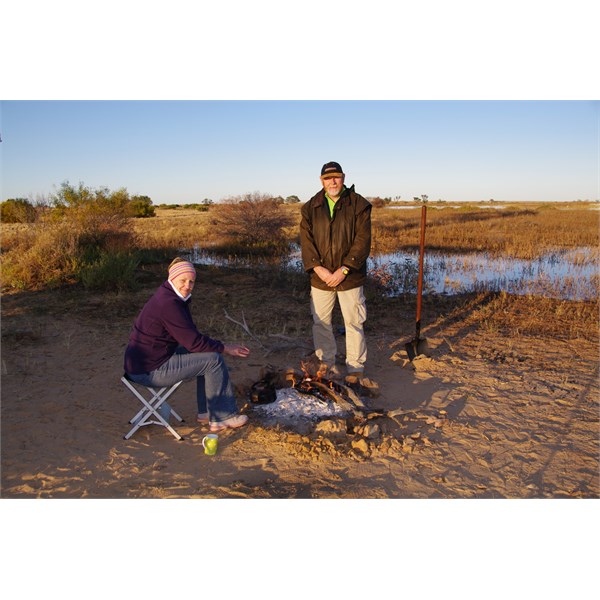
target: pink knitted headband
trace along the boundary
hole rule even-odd
[[[173,280],[184,273],[191,273],[195,274],[196,272],[194,265],[190,262],[186,261],[182,261],[177,263],[170,267],[169,272],[169,280]]]

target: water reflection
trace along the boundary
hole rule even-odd
[[[590,300],[598,297],[600,279],[596,253],[590,248],[547,254],[532,260],[526,260],[503,257],[491,257],[482,253],[450,255],[430,252],[425,254],[424,265],[424,293],[432,292],[449,295],[467,292],[492,291],[505,291],[510,293],[539,295],[561,299]],[[396,253],[375,257],[372,261],[372,270],[390,270],[394,275],[390,293],[394,295],[416,291],[416,273],[418,266],[418,253]]]
[[[515,259],[504,257],[491,257],[483,253],[460,254],[454,255],[426,252],[424,262],[424,294],[431,293],[451,295],[468,292],[501,291],[523,295],[527,294],[574,300],[592,300],[598,297],[600,286],[598,250],[591,248],[581,248],[574,250],[551,253],[532,260]],[[418,252],[399,252],[369,258],[368,266],[369,275],[378,282],[386,295],[392,296],[416,292],[418,269]],[[197,264],[220,266],[235,266],[255,269],[267,259],[235,256],[220,256],[195,247],[190,256],[190,260]],[[277,265],[282,269],[300,272],[303,270],[299,246],[295,246],[288,255],[269,260],[270,266]]]

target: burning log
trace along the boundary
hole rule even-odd
[[[286,379],[291,386],[301,392],[322,397],[333,401],[339,405],[345,410],[352,413],[356,416],[363,416],[363,412],[368,410],[357,394],[349,387],[335,381],[326,379],[318,373],[314,376],[310,374],[305,364],[302,364],[303,374],[291,370],[286,373]]]
[[[338,393],[333,386],[333,382],[323,383],[325,382],[309,379],[303,379],[298,385],[294,386],[297,390],[308,394],[317,395],[321,394],[327,399],[331,399],[342,407],[346,411],[356,414],[356,407],[346,400],[341,393]]]

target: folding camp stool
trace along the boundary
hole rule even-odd
[[[154,388],[134,383],[125,372],[121,380],[123,383],[139,400],[143,405],[142,409],[128,422],[135,425],[123,438],[128,439],[139,429],[144,426],[153,424],[160,425],[167,428],[178,441],[183,439],[171,425],[159,414],[159,409],[183,382],[183,380],[172,385],[159,388]],[[135,386],[145,387],[152,397],[145,398]],[[176,411],[171,408],[171,415],[176,418],[179,422],[183,422],[183,420]]]

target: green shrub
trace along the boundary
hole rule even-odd
[[[89,263],[84,263],[77,268],[76,275],[77,279],[81,282],[84,287],[89,290],[108,291],[124,291],[136,289],[136,270],[139,264],[139,261],[135,254],[122,252],[113,253],[103,252],[96,261]]]
[[[0,220],[5,223],[31,223],[35,221],[37,217],[37,211],[33,204],[27,200],[22,198],[18,198],[16,199],[9,199],[4,202],[0,203]]]
[[[155,209],[152,204],[152,200],[147,196],[133,196],[128,205],[128,212],[130,216],[137,218],[144,218],[156,216]]]

